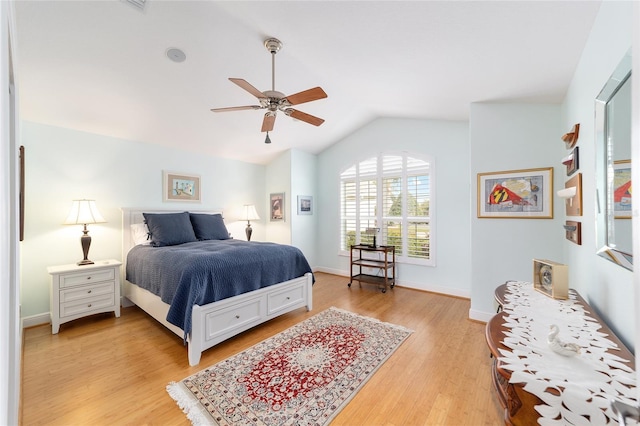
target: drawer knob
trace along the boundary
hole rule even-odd
[[[87,293],[92,293],[92,290],[88,290]]]
[[[88,306],[89,308],[92,307],[92,304],[89,304]]]
[[[240,316],[238,315],[235,316],[236,319],[240,319]]]
[[[291,298],[290,297],[286,297],[286,300],[290,300]]]
[[[90,280],[93,278],[91,276],[86,276],[88,277],[85,279]]]

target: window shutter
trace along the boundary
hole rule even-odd
[[[431,238],[432,221],[430,215],[431,201],[431,166],[429,162],[406,154],[396,155],[387,154],[365,160],[350,167],[341,174],[342,193],[341,197],[342,249],[347,250],[355,243],[371,244],[373,240],[372,235],[365,233],[367,228],[378,228],[380,232],[376,234],[378,244],[395,246],[399,261],[413,259],[430,260],[432,255]]]

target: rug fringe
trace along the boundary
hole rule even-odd
[[[337,311],[343,313],[356,317],[362,318],[370,321],[386,325],[393,328],[411,333],[415,331],[414,330],[407,328],[403,326],[391,323],[381,321],[378,319],[371,317],[365,316],[346,310],[332,306],[328,309],[330,310]]]
[[[204,409],[197,399],[192,396],[192,394],[185,389],[183,383],[170,382],[166,387],[167,392],[176,402],[194,426],[207,426],[216,424],[206,411]]]

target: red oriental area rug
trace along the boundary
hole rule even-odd
[[[412,332],[405,328],[335,308],[330,308],[244,351],[176,383],[172,382],[167,387],[167,391],[183,410],[193,424],[236,425],[270,425],[305,424],[324,425],[329,423],[386,360]]]

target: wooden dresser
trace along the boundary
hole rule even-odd
[[[492,378],[498,399],[504,410],[505,425],[537,425],[540,415],[534,407],[546,404],[540,398],[524,389],[525,383],[509,383],[513,372],[503,367],[507,361],[503,356],[505,350],[511,352],[510,348],[503,343],[511,328],[504,325],[510,320],[509,313],[503,311],[499,312],[486,325],[486,339],[494,361],[492,365]],[[635,359],[633,355],[597,314],[576,291],[570,290],[576,296],[576,302],[584,307],[589,312],[589,316],[599,323],[601,327],[598,331],[607,334],[609,339],[618,346],[619,350],[615,350],[615,355],[629,361],[628,366],[635,370]],[[506,306],[507,284],[503,284],[495,290],[495,297],[500,307]],[[554,389],[546,389],[553,395],[561,395]],[[567,371],[568,379],[570,380],[571,371]],[[540,294],[541,298],[548,297]],[[610,348],[607,352],[612,352]]]

